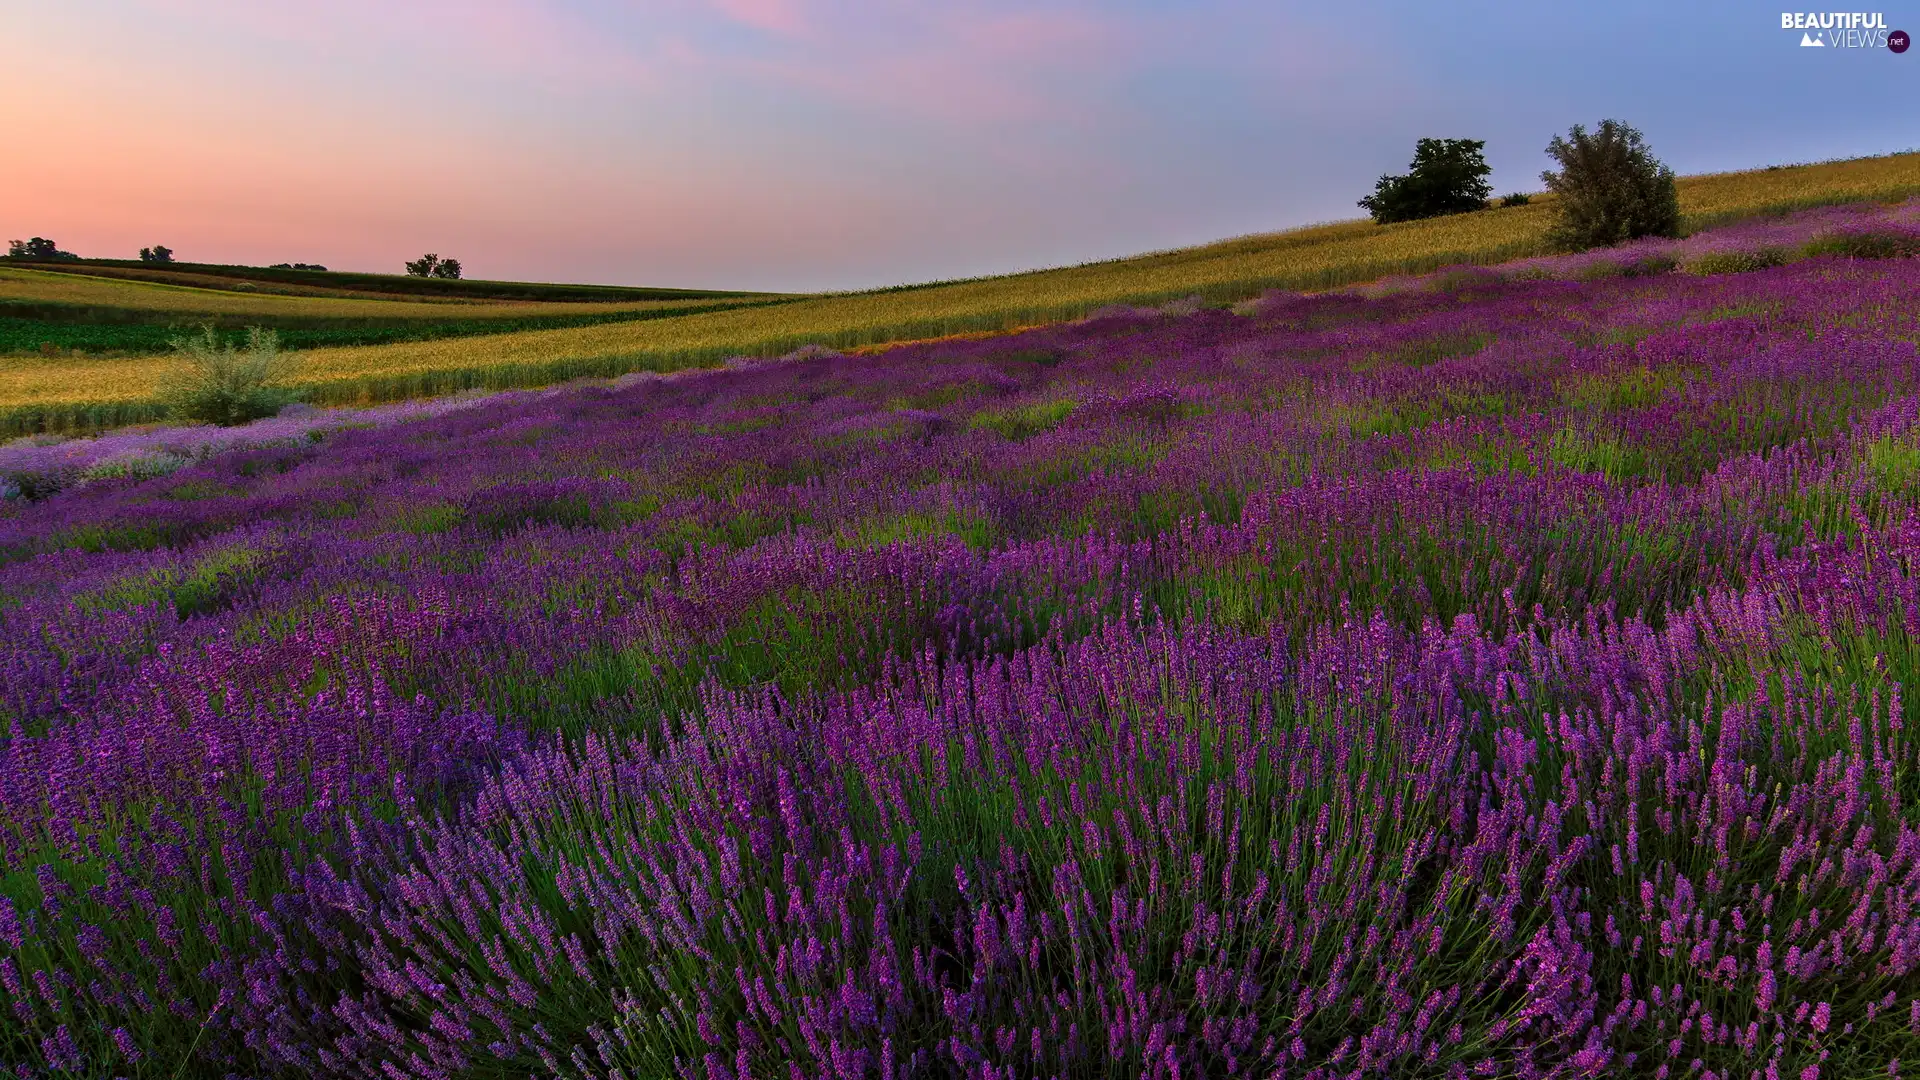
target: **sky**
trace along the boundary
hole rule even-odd
[[[1546,142],[1572,125],[1614,116],[1642,129],[1655,153],[1683,174],[1886,152],[1920,145],[1920,50],[1804,48],[1774,6],[1689,0],[1553,3],[1213,0],[0,0],[0,237],[46,236],[78,255],[131,258],[142,245],[168,244],[182,260],[252,264],[290,261],[388,273],[427,250],[462,260],[468,277],[790,291],[857,288],[1063,265],[1360,215],[1355,203],[1382,173],[1404,171],[1419,136],[1485,139],[1496,191],[1539,191]],[[1920,3],[1883,13],[1887,27],[1920,32]]]

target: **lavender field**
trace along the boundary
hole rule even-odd
[[[1086,1077],[1887,1077],[1920,1072],[1920,651],[1920,260],[1898,256],[1920,243],[1920,204],[1828,210],[1672,241],[1209,309],[1114,310],[1069,326],[850,357],[830,353],[441,405],[279,419],[228,433],[158,432],[0,451],[0,1056],[19,1077],[692,1078],[707,1080]]]

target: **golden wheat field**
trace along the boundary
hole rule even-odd
[[[739,302],[733,299],[698,300],[680,299],[604,302],[435,299],[407,300],[246,292],[143,281],[110,276],[111,269],[84,274],[0,267],[0,300],[34,302],[197,315],[222,315],[332,319],[432,320],[486,318],[523,318],[590,313],[634,312]]]
[[[320,403],[369,402],[467,389],[538,385],[569,378],[702,365],[731,354],[776,355],[809,342],[845,348],[956,334],[1017,328],[1070,318],[1112,303],[1146,303],[1196,294],[1211,302],[1237,301],[1271,288],[1327,288],[1459,263],[1492,263],[1539,252],[1552,215],[1552,199],[1538,196],[1528,205],[1384,226],[1358,220],[1233,239],[1198,247],[1072,267],[888,291],[820,296],[782,303],[638,321],[304,352],[299,383]],[[1680,178],[1681,204],[1689,227],[1823,204],[1903,197],[1920,192],[1920,152],[1883,157]],[[90,403],[115,404],[120,422],[137,417],[171,367],[170,359],[149,357],[105,360],[0,359],[0,412],[34,409],[52,426],[58,413],[84,415]],[[346,315],[370,308],[386,318],[415,307],[423,316],[446,317],[446,304],[249,295],[7,270],[0,272],[4,296],[29,288],[50,300],[128,304],[125,293],[144,288],[143,303],[233,303],[221,311],[311,311],[323,303]],[[637,309],[686,301],[653,301],[629,305],[548,303],[501,305],[501,310],[519,316],[553,311]]]

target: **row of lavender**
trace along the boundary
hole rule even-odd
[[[1914,262],[1826,259],[1740,275],[1570,282],[1453,275],[1375,296],[1271,297],[1250,313],[1122,314],[1023,336],[499,400],[436,416],[235,451],[154,479],[110,479],[0,512],[0,852],[0,1056],[23,1076],[1285,1076],[1886,1075],[1920,1054],[1920,754],[1907,734],[1920,489],[1920,270]]]

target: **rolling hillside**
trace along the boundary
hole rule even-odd
[[[324,280],[345,294],[372,283],[415,282],[440,294],[402,299],[265,294],[87,275],[81,270],[0,270],[0,310],[15,304],[24,316],[0,332],[24,346],[33,332],[46,333],[50,348],[0,361],[0,432],[84,429],[152,419],[160,414],[154,390],[173,362],[163,355],[75,356],[62,328],[78,335],[102,325],[133,326],[158,349],[174,326],[212,317],[223,325],[277,325],[306,357],[302,383],[316,403],[370,402],[468,389],[539,385],[564,379],[716,364],[729,355],[774,356],[808,344],[845,348],[1029,326],[1076,318],[1106,305],[1154,303],[1191,295],[1213,304],[1247,299],[1270,289],[1317,290],[1457,264],[1484,264],[1540,253],[1553,202],[1543,196],[1526,205],[1387,226],[1351,221],[1246,237],[1176,251],[1005,276],[803,298],[715,294],[634,297],[595,304],[539,302],[543,289],[578,290],[579,286],[518,286],[289,271],[257,271],[275,285]],[[1688,229],[1827,204],[1903,198],[1920,192],[1920,152],[1880,157],[1681,178],[1681,199]],[[91,314],[92,322],[63,323],[28,313],[46,310]],[[447,303],[464,289],[479,295],[496,290],[481,303]],[[500,299],[513,288],[524,289],[522,301]],[[177,273],[204,275],[208,267],[182,267]],[[101,269],[128,272],[141,264],[118,264]]]

